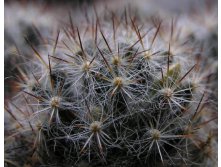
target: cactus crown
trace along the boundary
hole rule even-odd
[[[20,136],[28,134],[32,136],[33,140],[34,151],[41,163],[49,165],[54,164],[58,166],[79,166],[84,163],[93,166],[133,166],[190,165],[201,162],[194,159],[193,152],[199,149],[194,141],[198,138],[197,133],[202,126],[200,105],[203,101],[203,94],[193,82],[197,73],[196,68],[200,66],[195,57],[187,52],[191,46],[187,44],[179,46],[175,44],[182,43],[184,39],[176,39],[175,30],[173,23],[166,33],[162,27],[166,28],[168,25],[161,22],[149,22],[145,24],[138,18],[125,15],[125,19],[112,15],[112,20],[108,21],[98,17],[96,23],[91,22],[86,25],[79,25],[75,28],[72,23],[59,32],[55,41],[49,44],[53,50],[52,54],[43,55],[33,48],[36,56],[35,61],[39,62],[36,69],[30,69],[26,72],[21,70],[22,91],[15,99],[14,109],[22,110],[25,120],[20,128],[25,131]],[[170,48],[177,47],[178,51],[173,53]],[[207,83],[203,79],[201,83]]]

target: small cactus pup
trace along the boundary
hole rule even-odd
[[[21,90],[5,108],[7,114],[13,118],[16,125],[12,131],[7,131],[11,136],[6,139],[7,147],[5,151],[8,155],[5,160],[5,164],[11,166],[15,164],[36,166],[40,165],[53,166],[93,166],[107,166],[111,167],[116,166],[130,167],[141,166],[215,166],[218,160],[214,158],[216,147],[215,130],[207,131],[207,126],[215,121],[217,117],[215,114],[206,118],[205,113],[214,111],[205,110],[204,106],[211,102],[207,99],[209,92],[207,76],[200,68],[200,63],[195,56],[185,51],[189,48],[195,49],[188,45],[175,45],[184,42],[175,36],[176,28],[173,24],[169,27],[164,24],[165,20],[143,22],[138,18],[125,10],[124,17],[112,14],[108,19],[96,16],[87,22],[74,25],[70,16],[70,23],[58,32],[57,36],[53,42],[49,43],[47,54],[43,54],[45,50],[40,52],[33,47],[35,55],[32,61],[27,62],[26,68],[19,68],[20,73],[18,77]],[[26,151],[22,151],[23,158],[19,159],[19,153],[9,147],[9,141],[16,145],[23,145]],[[175,52],[171,48],[178,50],[180,52]],[[167,32],[171,32],[169,38]],[[199,78],[202,73],[204,77]]]

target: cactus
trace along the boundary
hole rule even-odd
[[[99,17],[95,9],[95,16],[91,16],[88,22],[73,24],[71,16],[69,23],[63,29],[59,30],[55,39],[39,51],[27,40],[34,52],[35,57],[30,61],[26,62],[24,67],[19,67],[18,83],[21,90],[5,108],[7,115],[11,121],[9,126],[13,130],[6,129],[7,138],[5,138],[5,165],[10,166],[72,166],[80,167],[89,166],[125,166],[129,167],[140,166],[217,166],[216,149],[216,126],[208,133],[208,124],[215,123],[217,117],[213,110],[204,109],[206,104],[213,105],[207,98],[210,93],[207,77],[214,71],[202,68],[197,56],[193,54],[197,49],[177,36],[181,32],[177,30],[173,20],[164,20],[156,19],[146,22],[126,10],[118,15],[111,13]],[[21,146],[22,150],[16,149]]]

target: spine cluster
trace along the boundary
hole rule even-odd
[[[194,48],[192,44],[185,41],[180,34],[173,19],[167,21],[156,19],[145,22],[125,11],[121,16],[109,14],[103,18],[96,16],[86,23],[82,23],[76,26],[70,17],[70,23],[59,31],[54,41],[48,42],[46,47],[40,51],[30,44],[35,56],[32,60],[27,62],[25,67],[19,68],[18,85],[22,90],[6,108],[7,112],[16,120],[15,132],[5,140],[15,144],[25,143],[21,152],[11,151],[10,147],[6,147],[7,162],[8,166],[16,164],[20,165],[24,164],[58,166],[120,166],[124,167],[147,166],[179,166],[212,165],[216,164],[214,149],[214,132],[204,133],[204,128],[216,119],[214,116],[205,120],[205,111],[203,106],[207,104],[208,86],[208,71],[203,71],[199,58],[195,54],[198,48]]]

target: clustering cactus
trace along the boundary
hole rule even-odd
[[[209,133],[206,126],[217,118],[215,114],[209,117],[205,117],[205,113],[210,112],[203,107],[209,102],[206,97],[210,93],[207,79],[210,74],[209,70],[200,69],[201,65],[196,54],[197,48],[179,38],[180,31],[177,31],[173,19],[168,21],[155,19],[145,22],[126,10],[119,16],[109,13],[102,17],[96,13],[94,17],[87,18],[88,22],[73,24],[71,16],[69,24],[59,31],[55,40],[39,51],[30,43],[36,57],[27,62],[24,67],[18,68],[19,74],[17,78],[21,91],[5,108],[14,123],[12,130],[7,130],[5,141],[5,165],[10,166],[38,166],[42,165],[51,166],[77,166],[81,167],[90,166],[120,166],[124,167],[147,166],[216,166],[216,135],[213,128]]]

